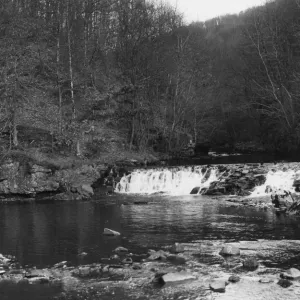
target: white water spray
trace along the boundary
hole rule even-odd
[[[263,185],[259,186],[258,185],[249,197],[259,197],[268,195],[272,193],[273,192],[280,193],[284,191],[288,191],[292,193],[296,192],[295,191],[295,187],[293,187],[293,184],[295,180],[300,179],[300,171],[289,170],[285,171],[269,171],[266,177],[266,181]]]
[[[196,187],[200,187],[199,192],[203,188],[208,188],[211,182],[218,180],[218,174],[217,169],[212,168],[210,169],[205,169],[196,166],[194,167],[181,167],[166,169],[152,169],[142,170],[142,169],[133,171],[130,175],[122,178],[116,188],[116,192],[122,193],[143,194],[164,193],[172,195],[187,195]]]

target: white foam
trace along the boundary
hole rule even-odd
[[[217,170],[213,168],[207,171],[203,174],[201,167],[179,167],[181,168],[167,169],[160,169],[136,170],[129,175],[122,178],[115,191],[120,193],[141,194],[165,193],[172,195],[186,195],[190,194],[191,190],[196,187],[200,187],[199,191],[203,188],[209,187],[210,183],[218,180]],[[206,173],[210,171],[210,175]]]
[[[258,197],[268,195],[272,193],[272,192],[289,191],[293,193],[295,192],[295,188],[293,186],[294,180],[300,178],[300,171],[287,170],[286,172],[282,171],[278,171],[274,172],[273,171],[269,171],[266,177],[266,181],[263,185],[259,186],[258,185],[249,197]],[[268,189],[267,191],[267,187],[271,187]]]

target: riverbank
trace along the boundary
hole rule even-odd
[[[17,264],[12,257],[0,256],[0,284],[2,288],[9,284],[15,285],[15,289],[39,285],[41,289],[55,289],[55,296],[51,299],[95,299],[92,297],[101,297],[111,299],[133,299],[179,299],[183,297],[191,299],[249,299],[298,299],[300,294],[300,271],[297,270],[300,266],[296,259],[300,248],[300,242],[288,240],[284,241],[269,241],[265,240],[224,243],[224,241],[207,241],[203,240],[190,243],[176,243],[172,246],[156,251],[150,250],[146,253],[138,255],[123,247],[116,248],[111,254],[110,258],[103,258],[101,263],[96,263],[88,265],[72,266],[66,261],[60,262],[52,267],[43,269],[23,268]]]
[[[112,155],[104,156],[98,159],[89,160],[76,157],[67,157],[55,155],[50,155],[13,151],[0,159],[0,201],[8,203],[15,202],[23,203],[32,201],[67,200],[85,200],[90,199],[94,194],[94,187],[98,185],[103,185],[104,179],[111,173],[114,178],[122,176],[131,170],[136,167],[141,167],[145,165],[145,160],[149,164],[156,164],[160,160],[151,153],[138,153],[125,151],[117,156]],[[106,185],[103,190],[104,194],[112,191],[111,186]]]

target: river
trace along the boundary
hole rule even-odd
[[[104,206],[102,201],[74,202],[36,203],[21,205],[0,205],[0,253],[14,255],[23,266],[27,265],[41,267],[50,266],[63,260],[69,261],[73,264],[99,262],[101,258],[108,257],[115,248],[120,245],[130,249],[133,253],[141,253],[150,248],[158,249],[176,242],[186,242],[202,239],[246,240],[261,239],[300,239],[299,221],[298,217],[277,216],[272,209],[265,210],[251,207],[231,206],[223,198],[215,199],[209,196],[195,195],[179,196],[157,195],[142,196],[136,195],[118,195],[114,197],[109,197],[108,201],[117,199],[121,201],[149,201],[147,205],[112,205]],[[114,239],[105,238],[102,234],[104,227],[113,229],[122,233],[122,238]],[[83,258],[77,257],[82,252],[89,254]]]

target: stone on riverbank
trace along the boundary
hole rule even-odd
[[[243,262],[243,268],[247,270],[252,271],[256,270],[258,268],[259,264],[256,258],[254,257],[248,257],[250,258],[246,258]]]
[[[175,243],[171,248],[171,252],[176,253],[184,252],[185,250],[183,245],[179,243]]]
[[[223,280],[216,280],[212,281],[209,285],[210,289],[215,292],[221,293],[225,293],[226,287],[226,282]]]
[[[276,283],[279,285],[284,288],[287,288],[291,286],[292,285],[294,284],[290,281],[286,279],[281,279]]]
[[[82,184],[84,185],[81,185],[80,194],[81,194],[85,197],[88,198],[92,196],[93,194],[94,196],[94,192],[93,189],[90,185],[86,184]]]
[[[233,275],[229,277],[228,281],[234,283],[236,283],[240,281],[240,277],[236,275]]]
[[[291,268],[285,272],[281,273],[280,277],[284,279],[295,280],[300,279],[300,271],[298,269],[294,268]]]
[[[170,273],[166,274],[161,277],[164,284],[165,283],[169,283],[182,282],[190,280],[195,280],[196,278],[195,276],[188,272],[177,272],[175,273]]]
[[[104,230],[103,234],[107,236],[119,236],[122,235],[118,232],[107,228],[104,228]]]
[[[78,254],[78,257],[81,258],[85,257],[89,254],[85,252],[82,252]]]
[[[230,245],[225,245],[219,253],[220,255],[225,256],[231,256],[240,255],[240,249],[234,246]]]
[[[117,247],[113,252],[117,253],[118,254],[123,254],[128,253],[128,249],[120,246],[121,247]]]
[[[292,289],[282,289],[278,284],[261,284],[274,281],[277,283],[280,272],[278,268],[266,268],[262,267],[259,273],[249,273],[243,268],[236,268],[239,274],[231,276],[235,270],[225,270],[220,264],[216,264],[215,258],[223,260],[218,254],[223,245],[223,241],[202,241],[182,244],[185,249],[184,253],[179,255],[186,259],[186,264],[179,266],[172,265],[167,258],[172,255],[167,251],[152,251],[150,254],[163,253],[167,259],[163,261],[158,260],[144,262],[143,264],[114,264],[110,262],[106,264],[94,264],[62,268],[64,269],[51,268],[43,270],[28,269],[28,274],[35,275],[45,275],[38,277],[32,277],[32,283],[44,283],[49,277],[49,286],[57,282],[67,296],[59,299],[72,299],[73,295],[88,290],[86,296],[79,299],[102,299],[101,296],[104,292],[111,296],[121,289],[123,298],[130,299],[137,299],[143,297],[143,299],[179,299],[178,295],[183,295],[187,298],[192,299],[199,297],[204,300],[209,300],[212,296],[211,291],[227,293],[213,296],[219,299],[281,299],[298,300],[300,288],[296,282]],[[288,253],[296,253],[300,246],[300,241],[274,241],[260,240],[235,243],[231,243],[240,249],[243,256],[248,257],[258,256],[262,261],[273,260],[282,257]],[[11,263],[11,270],[0,277],[3,284],[8,280],[10,284],[19,282],[30,283],[30,278],[24,277],[24,271],[17,273],[11,273],[15,265]],[[227,260],[235,260],[240,261],[240,257],[228,257]],[[231,282],[237,282],[226,288],[227,279]],[[292,283],[288,280],[278,282],[283,285]],[[157,284],[167,283],[162,290],[162,286]],[[97,292],[97,296],[91,293],[91,291]],[[238,278],[230,280],[234,276]]]
[[[161,250],[160,250],[158,251],[157,251],[151,254],[148,258],[149,261],[155,261],[157,260],[162,261],[166,261],[167,257],[167,253],[165,251]]]
[[[62,268],[67,266],[67,261],[64,261],[60,262],[54,265],[53,267],[56,268]]]
[[[261,278],[259,281],[259,282],[264,284],[273,283],[274,281],[272,279],[268,278]]]

